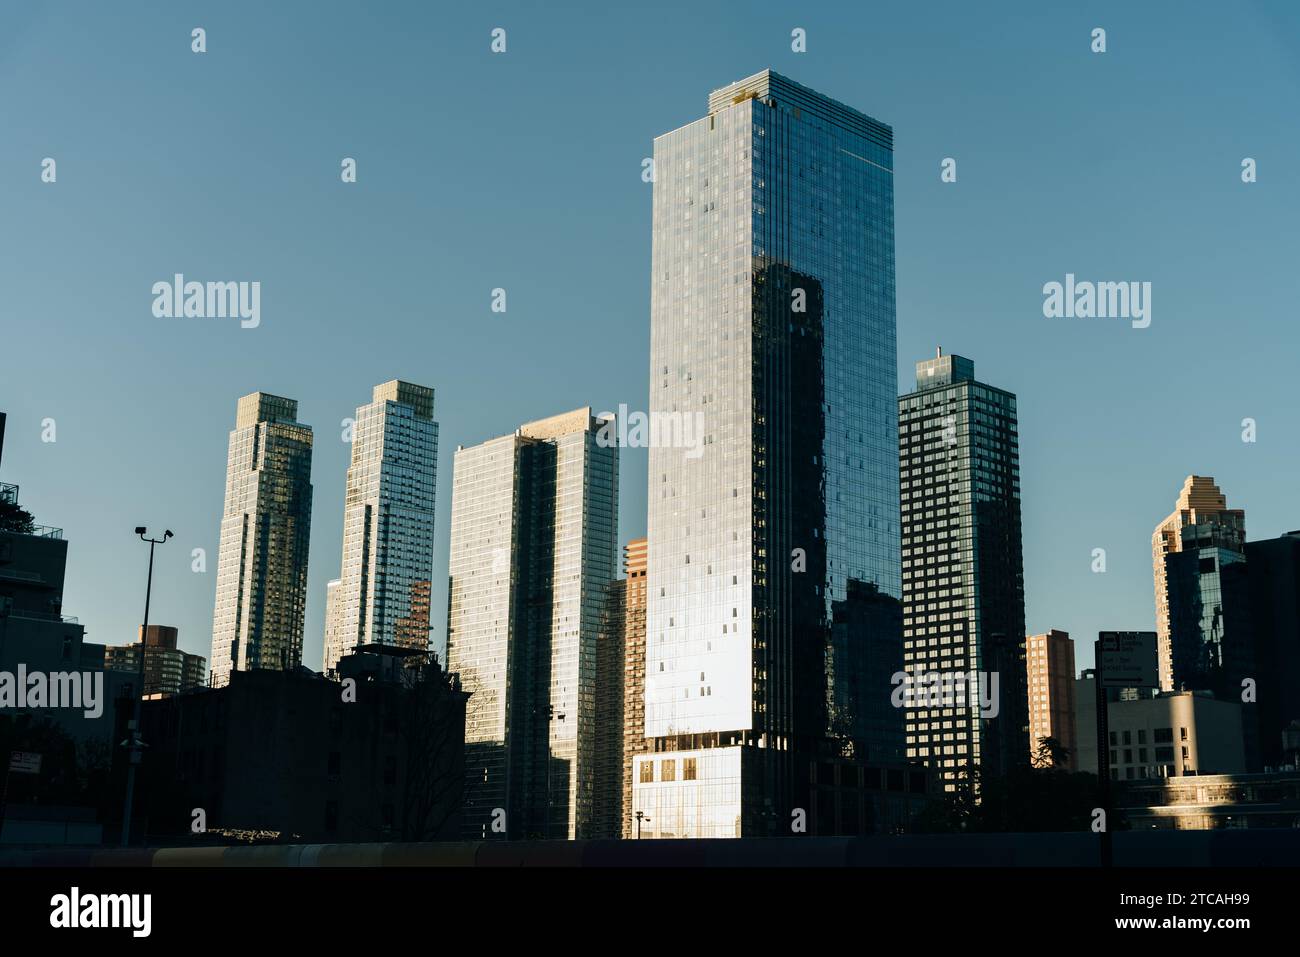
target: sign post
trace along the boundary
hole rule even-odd
[[[4,778],[3,785],[0,789],[0,836],[2,836],[7,807],[7,794],[10,776],[14,773],[39,774],[41,766],[41,753],[15,751],[11,751]]]

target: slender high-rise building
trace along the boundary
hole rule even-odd
[[[1190,475],[1186,479],[1172,513],[1155,527],[1152,538],[1153,566],[1157,630],[1157,643],[1160,690],[1175,690],[1174,655],[1170,633],[1170,613],[1167,556],[1183,551],[1182,529],[1189,525],[1203,526],[1204,530],[1197,538],[1205,541],[1208,535],[1217,545],[1241,554],[1245,544],[1245,521],[1243,509],[1228,509],[1226,499],[1212,477]]]
[[[1054,739],[1065,751],[1064,768],[1071,770],[1092,770],[1078,767],[1077,756],[1074,643],[1068,633],[1054,629],[1046,633],[1030,636],[1026,640],[1027,683],[1029,712],[1029,746],[1031,758],[1037,758],[1043,739]]]
[[[259,392],[239,399],[235,429],[230,434],[224,509],[220,537],[210,670],[213,687],[226,685],[231,671],[259,669],[288,670],[301,665],[312,496],[310,477],[313,435],[310,427],[297,422],[297,401]]]
[[[596,715],[597,719],[597,769],[596,792],[598,831],[603,838],[633,837],[632,800],[632,767],[634,757],[648,750],[644,728],[646,566],[647,540],[641,537],[624,544],[624,577],[611,583],[606,609],[606,621],[597,653]]]
[[[634,759],[633,802],[641,837],[716,837],[787,834],[809,798],[808,765],[830,734],[827,658],[836,604],[849,598],[851,583],[872,584],[894,598],[899,594],[892,131],[887,125],[767,70],[710,94],[707,116],[655,139],[651,295],[650,423],[680,423],[650,442],[646,635],[645,730],[654,751]]]
[[[634,836],[632,789],[634,757],[648,750],[645,725],[647,566],[647,538],[640,538],[628,542],[624,548],[624,567],[625,573],[622,609],[624,614],[622,677],[622,738],[620,784],[620,836],[625,839]]]
[[[360,645],[383,644],[426,651],[430,643],[429,600],[433,561],[438,422],[434,421],[434,389],[394,379],[374,388],[372,402],[357,409],[353,431],[351,464],[347,473],[341,570],[337,589],[327,610],[325,670],[334,670],[339,659]]]
[[[448,612],[448,670],[459,673],[463,689],[471,693],[466,716],[466,779],[463,818],[467,838],[586,838],[598,834],[595,793],[598,771],[597,681],[599,643],[607,622],[609,589],[617,574],[617,438],[610,438],[605,423],[585,408],[521,426],[514,434],[457,450],[454,464]]]
[[[916,363],[916,391],[898,398],[905,671],[920,682],[975,676],[992,700],[982,705],[968,679],[963,695],[929,696],[906,708],[907,754],[941,771],[948,791],[965,784],[970,770],[985,777],[1000,775],[1029,760],[1017,408],[1014,394],[975,380],[972,360],[939,352],[936,358]]]

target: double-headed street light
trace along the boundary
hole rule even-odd
[[[149,619],[154,553],[156,545],[164,543],[174,535],[170,530],[165,530],[162,539],[147,538],[148,528],[141,526],[135,528],[135,533],[144,541],[150,544],[150,554],[148,567],[144,621],[139,640],[139,688],[134,697],[132,716],[128,723],[128,739],[121,744],[129,751],[125,804],[121,832],[121,846],[129,846],[136,768],[140,762],[143,743],[140,739],[139,726],[145,689],[145,674],[146,642]]]

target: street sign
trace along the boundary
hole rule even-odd
[[[1100,662],[1103,688],[1159,688],[1159,676],[1156,632],[1099,632]]]
[[[42,757],[41,753],[12,751],[10,756],[9,771],[17,773],[40,774]]]

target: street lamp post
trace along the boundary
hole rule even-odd
[[[161,539],[147,538],[147,527],[136,527],[135,532],[142,540],[150,544],[150,553],[147,579],[144,621],[139,639],[140,659],[138,693],[134,694],[132,716],[128,723],[128,739],[122,743],[129,751],[125,804],[121,832],[121,843],[123,847],[129,846],[136,770],[141,758],[142,743],[139,732],[139,726],[145,689],[145,652],[150,606],[155,545],[164,543],[174,535],[167,529]]]
[[[644,811],[639,810],[635,812],[635,816],[637,823],[637,839],[641,840],[641,830],[643,821],[649,823],[651,819],[644,815]]]

